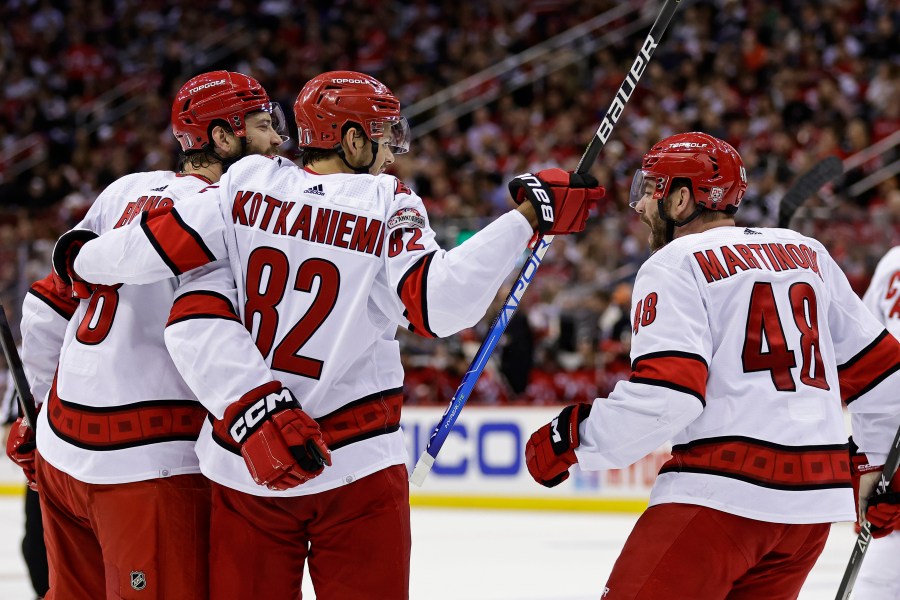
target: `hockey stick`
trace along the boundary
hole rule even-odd
[[[417,462],[410,479],[413,484],[421,486],[431,469],[438,454],[510,320],[520,303],[523,295],[533,279],[551,243],[554,236],[543,236],[538,239],[531,255],[521,270],[511,290],[440,421],[434,430],[424,451]],[[623,82],[617,92],[597,131],[587,147],[576,168],[577,173],[587,173],[601,151],[638,83],[652,55],[671,20],[681,0],[665,0],[661,10]]]
[[[7,364],[12,376],[18,399],[26,424],[34,430],[37,422],[37,412],[34,398],[27,381],[21,359],[18,353],[10,326],[4,308],[0,304],[0,342]]]
[[[836,156],[828,156],[820,161],[798,178],[794,184],[787,192],[782,199],[779,206],[777,228],[788,228],[792,218],[799,207],[818,192],[823,186],[837,178],[843,174],[843,162]]]
[[[863,520],[860,532],[852,551],[836,596],[836,600],[847,600],[849,597],[860,570],[862,561],[872,540],[871,527],[867,521]],[[900,465],[900,430],[899,428],[887,457],[875,492],[882,495],[888,489],[890,482]]]

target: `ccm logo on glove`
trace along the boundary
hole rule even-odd
[[[235,418],[229,430],[232,438],[236,443],[241,444],[246,438],[260,427],[266,416],[288,408],[300,408],[299,404],[288,389],[283,388],[278,392],[269,394],[249,406]]]

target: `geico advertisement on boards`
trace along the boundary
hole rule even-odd
[[[641,498],[647,497],[660,467],[670,456],[668,447],[661,448],[625,469],[594,472],[580,470],[577,465],[572,469],[570,478],[556,487],[548,489],[535,483],[528,473],[525,462],[525,444],[532,433],[558,415],[562,407],[517,407],[495,408],[466,406],[440,451],[431,472],[421,488],[413,488],[412,492],[463,495],[522,495],[599,496]],[[443,415],[444,408],[404,407],[401,424],[406,440],[410,472],[426,447],[431,434]]]

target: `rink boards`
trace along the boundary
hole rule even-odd
[[[646,507],[650,489],[660,466],[669,458],[668,448],[662,448],[626,469],[600,472],[582,472],[576,465],[569,480],[554,488],[548,489],[538,485],[530,478],[525,465],[524,448],[530,434],[559,414],[560,407],[514,407],[496,408],[466,406],[444,445],[431,472],[421,488],[411,487],[411,504],[415,506],[638,512]],[[406,441],[410,470],[426,446],[431,432],[442,416],[444,408],[404,407],[401,422]],[[0,462],[0,495],[21,494],[24,490],[22,473],[7,459]]]
[[[525,463],[524,448],[531,433],[558,415],[562,407],[516,407],[496,408],[467,406],[462,412],[422,487],[411,487],[411,505],[416,506],[569,510],[624,512],[639,512],[646,508],[650,490],[660,466],[670,457],[668,447],[662,448],[625,469],[596,472],[581,471],[576,464],[569,479],[555,488],[548,489],[535,483],[528,473]],[[404,407],[402,422],[411,469],[426,446],[431,433],[443,414],[443,408]]]

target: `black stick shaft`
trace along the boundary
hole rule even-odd
[[[861,529],[854,546],[836,596],[836,600],[847,600],[849,597],[860,570],[863,559],[867,551],[872,538],[869,522],[863,521]],[[880,479],[876,488],[876,493],[883,493],[888,489],[890,482],[900,465],[900,430],[899,428],[886,459]]]
[[[594,137],[588,145],[576,168],[576,172],[584,174],[590,170],[608,139],[626,104],[629,100],[661,39],[679,5],[681,0],[666,0],[630,69],[615,96]]]
[[[37,411],[34,399],[27,380],[22,362],[17,350],[10,325],[4,309],[0,304],[0,343],[9,369],[11,373],[21,409],[28,426],[34,429],[37,421]]]
[[[433,431],[425,450],[421,455],[409,479],[414,485],[421,486],[431,469],[442,446],[460,413],[514,312],[519,306],[522,296],[533,278],[554,236],[543,236],[537,242],[530,257],[523,266],[513,286],[493,324],[440,421]],[[681,0],[666,0],[627,76],[621,85],[596,134],[587,147],[575,171],[582,174],[588,172],[605,144],[638,82]]]

